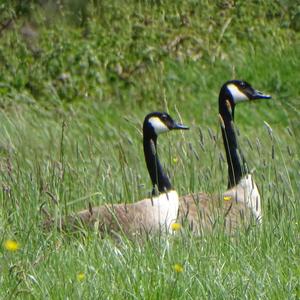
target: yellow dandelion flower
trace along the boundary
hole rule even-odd
[[[76,280],[80,282],[83,281],[85,278],[85,274],[83,272],[79,272],[76,277],[78,279]]]
[[[17,242],[13,240],[6,240],[4,243],[4,248],[9,251],[13,252],[19,250],[20,248],[20,244]]]
[[[172,160],[174,164],[177,164],[178,160],[177,156],[176,158],[175,156]]]
[[[229,201],[233,198],[230,196],[224,196],[223,200],[224,198],[224,201]]]
[[[179,231],[181,228],[181,224],[179,223],[174,223],[171,225],[171,229],[174,231]]]
[[[178,264],[175,264],[173,267],[175,272],[178,273],[182,273],[183,272],[183,268],[182,265]]]

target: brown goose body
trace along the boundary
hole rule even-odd
[[[224,227],[226,233],[230,234],[234,232],[238,229],[248,228],[252,224],[261,222],[261,217],[260,196],[256,185],[251,175],[247,174],[238,185],[228,190],[224,193],[220,195],[210,195],[203,193],[196,193],[180,197],[179,202],[178,219],[184,226],[188,226],[189,230],[199,235],[211,232],[218,226]]]
[[[171,231],[171,226],[176,220],[178,209],[178,195],[176,191],[170,191],[155,197],[141,200],[135,203],[107,204],[96,207],[91,207],[88,209],[80,211],[68,217],[66,221],[61,224],[61,228],[68,230],[68,229],[73,230],[84,226],[98,230],[100,235],[111,234],[124,234],[128,236],[133,236],[147,234],[155,232],[161,232],[163,233]]]

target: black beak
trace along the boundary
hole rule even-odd
[[[172,129],[184,130],[188,130],[190,128],[186,126],[185,125],[176,123],[174,122]]]
[[[254,90],[254,91],[251,95],[250,99],[252,100],[261,99],[269,99],[273,98],[269,95],[268,95],[256,90]]]

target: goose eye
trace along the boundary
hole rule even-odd
[[[242,81],[240,84],[240,85],[243,89],[246,85],[245,82]]]

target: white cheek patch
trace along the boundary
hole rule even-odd
[[[163,133],[169,131],[169,128],[157,117],[151,117],[149,120],[149,122],[152,126],[153,127],[156,134],[159,135],[161,133]]]
[[[227,88],[231,94],[233,98],[234,103],[242,102],[244,101],[248,101],[249,99],[246,95],[239,90],[234,84],[229,84],[228,83]]]

